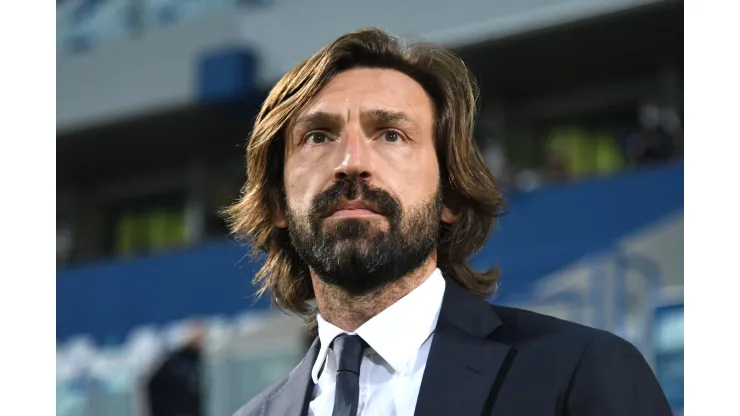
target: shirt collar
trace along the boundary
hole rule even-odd
[[[407,295],[366,322],[353,333],[358,335],[396,371],[402,371],[421,346],[433,332],[436,326],[445,289],[445,282],[440,269],[436,270],[420,285]],[[324,365],[330,344],[337,336],[346,332],[325,320],[317,314],[318,333],[321,346],[312,370],[312,380],[317,384],[319,374]]]

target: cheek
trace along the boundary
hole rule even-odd
[[[296,209],[308,206],[312,197],[320,191],[322,179],[326,175],[321,169],[322,164],[310,163],[295,160],[286,162],[284,178],[286,198],[289,204]]]
[[[300,174],[300,172],[294,172],[294,173],[285,175],[285,192],[287,204],[295,211],[305,205],[303,201],[306,197],[306,193],[305,176]]]
[[[426,152],[413,151],[406,154],[389,155],[383,159],[383,164],[381,171],[385,173],[383,182],[390,184],[406,206],[426,201],[436,192],[439,182],[439,168],[435,152]]]

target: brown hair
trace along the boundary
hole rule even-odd
[[[255,256],[266,253],[265,263],[253,279],[259,287],[258,296],[268,291],[277,307],[306,316],[311,322],[315,315],[309,303],[314,297],[309,271],[291,245],[287,230],[274,226],[275,210],[284,205],[283,173],[286,129],[294,116],[337,74],[350,68],[371,67],[397,70],[417,81],[431,97],[436,112],[435,143],[440,167],[443,202],[458,214],[458,220],[451,225],[442,223],[438,243],[438,266],[444,274],[479,296],[490,295],[496,290],[499,276],[498,269],[480,272],[470,269],[466,262],[486,241],[503,209],[504,200],[475,143],[473,133],[478,93],[473,78],[463,62],[451,52],[438,46],[420,43],[408,44],[378,29],[365,29],[343,35],[286,74],[271,90],[256,119],[247,148],[247,178],[240,200],[224,211],[234,235],[252,242]]]

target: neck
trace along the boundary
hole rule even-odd
[[[391,283],[377,289],[369,293],[357,296],[350,294],[340,287],[326,283],[311,272],[311,276],[317,305],[323,319],[343,330],[349,332],[353,332],[363,324],[373,317],[398,301],[423,283],[433,272],[437,266],[436,256],[432,256],[420,267],[414,271]]]

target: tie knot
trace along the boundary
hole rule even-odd
[[[334,339],[332,348],[339,358],[339,363],[337,371],[349,371],[359,375],[363,353],[367,345],[361,337],[357,335],[351,335],[343,334]]]

